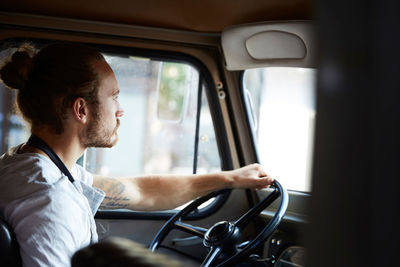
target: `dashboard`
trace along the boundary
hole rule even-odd
[[[306,251],[304,247],[298,246],[289,246],[289,247],[285,249],[277,260],[275,265],[273,266],[278,267],[304,267],[305,265],[305,255]]]

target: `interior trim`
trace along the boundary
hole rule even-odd
[[[126,37],[131,37],[166,41],[184,43],[189,43],[199,45],[214,46],[218,46],[220,42],[220,34],[214,33],[204,33],[181,30],[165,29],[153,27],[129,25],[124,24],[112,23],[75,19],[61,18],[48,16],[30,15],[19,13],[0,12],[0,24],[30,27],[55,30],[62,30],[86,33],[92,33]]]

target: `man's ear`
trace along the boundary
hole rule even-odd
[[[73,112],[74,118],[81,122],[81,123],[86,124],[88,120],[88,105],[86,101],[81,97],[79,97],[75,99],[73,103]]]

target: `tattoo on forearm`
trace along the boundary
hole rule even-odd
[[[107,185],[103,183],[104,189],[103,189],[106,193],[107,194],[105,198],[100,206],[100,208],[105,209],[113,209],[128,208],[130,199],[126,196],[122,196],[122,194],[125,190],[125,186],[119,181],[115,179],[110,179],[110,180],[107,184]]]
[[[100,208],[105,209],[113,209],[122,208],[126,208],[130,205],[127,202],[131,199],[124,197],[108,197],[106,196],[101,205]]]
[[[124,193],[125,187],[121,182],[114,180],[109,186],[107,192],[110,195],[120,195],[123,191]]]

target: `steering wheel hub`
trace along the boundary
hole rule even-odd
[[[205,233],[204,240],[203,242],[206,247],[211,247],[219,244],[232,236],[232,235],[235,231],[235,227],[233,223],[227,221],[223,221],[217,223],[213,226]]]

